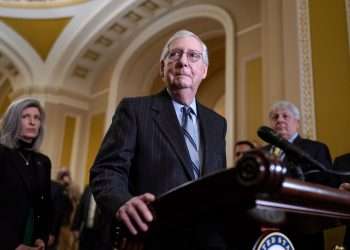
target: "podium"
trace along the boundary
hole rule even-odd
[[[262,151],[253,151],[238,161],[235,167],[206,176],[195,181],[184,184],[161,195],[150,206],[155,218],[150,228],[175,227],[183,227],[190,224],[199,223],[203,220],[216,220],[225,224],[226,235],[243,239],[248,235],[255,240],[266,231],[278,231],[284,233],[288,236],[288,232],[314,233],[350,222],[350,192],[343,191],[322,185],[310,183],[286,177],[286,168],[279,163],[269,158]],[[120,235],[120,227],[117,235]]]

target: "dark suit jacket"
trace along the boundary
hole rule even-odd
[[[100,208],[96,207],[94,218],[93,227],[88,229],[87,225],[90,206],[90,201],[92,194],[91,189],[88,185],[84,191],[79,202],[78,206],[74,215],[72,224],[71,229],[75,231],[79,231],[80,235],[79,240],[79,250],[88,249],[98,249],[96,250],[112,249],[111,240],[111,221],[110,217],[107,217],[102,214]]]
[[[350,153],[335,157],[333,168],[338,171],[350,171]],[[350,229],[349,224],[346,228],[346,230],[344,240],[344,246],[347,248],[345,249],[350,249]],[[350,178],[349,176],[345,177],[339,177],[339,175],[336,179],[336,183],[335,186],[337,187],[343,182],[350,182]]]
[[[282,162],[288,169],[289,174],[293,177],[302,178],[307,181],[327,185],[331,184],[330,176],[326,173],[320,170],[315,166],[307,162],[308,161],[298,159],[292,156],[287,153],[283,159]],[[328,146],[320,142],[303,138],[298,135],[293,142],[293,144],[309,155],[315,160],[319,162],[328,169],[332,169],[332,161]],[[302,176],[295,170],[292,168],[296,167],[302,171]],[[270,151],[272,146],[268,145],[265,149],[266,151]]]
[[[119,207],[133,196],[148,192],[158,195],[184,183],[194,180],[190,158],[182,131],[175,112],[171,99],[165,90],[155,96],[128,98],[121,101],[114,116],[113,121],[106,135],[91,171],[91,186],[95,197],[99,206],[108,212],[110,216],[114,216]],[[225,145],[226,121],[219,115],[197,103],[197,107],[203,152],[202,175],[225,169],[226,165]],[[168,242],[170,235],[167,239],[158,236],[158,243],[157,249],[169,249],[172,241]],[[174,244],[177,240],[181,246],[177,249],[184,249],[189,246],[187,242],[180,244],[181,239],[185,241],[186,236],[180,238],[173,234]],[[210,237],[205,237],[200,241],[210,241]],[[161,246],[161,240],[168,244]],[[212,243],[203,243],[207,246]]]
[[[314,159],[319,162],[328,169],[332,169],[332,161],[330,153],[328,147],[323,143],[316,141],[303,138],[299,136],[294,140],[293,144],[301,149],[308,154]],[[301,161],[299,164],[304,174],[306,182],[307,181],[318,183],[326,185],[330,185],[330,176],[325,172],[320,170],[315,166],[305,161]],[[292,160],[290,156],[286,155],[284,162],[291,162]]]
[[[342,172],[345,172],[350,171],[350,153],[336,157],[333,164],[333,166],[334,170]],[[348,176],[345,177],[337,176],[333,179],[335,179],[335,187],[339,187],[340,184],[344,182],[350,182],[350,177]]]
[[[331,169],[332,165],[332,161],[330,153],[328,147],[324,144],[320,142],[307,139],[298,136],[293,142],[293,144],[308,154],[314,159],[318,161],[327,168]],[[313,165],[305,161],[300,161],[287,154],[283,160],[283,163],[287,165],[287,167],[292,167],[295,165],[302,170],[303,175],[305,180],[316,183],[327,185],[331,185],[331,179],[329,175],[323,171],[321,171]],[[323,233],[321,232],[310,235],[304,235],[297,232],[294,236],[293,232],[289,235],[296,249],[301,250],[315,249],[320,250],[324,249],[324,240]],[[290,171],[292,176],[299,175],[292,169],[287,170]]]
[[[86,187],[81,197],[77,208],[74,215],[72,224],[71,229],[75,231],[83,231],[88,218],[88,214],[90,201],[91,194],[92,196],[91,189],[88,187]]]
[[[0,144],[0,162],[1,166],[0,183],[0,189],[2,193],[0,197],[0,248],[6,250],[12,250],[22,243],[23,243],[24,231],[28,216],[28,213],[31,207],[34,209],[34,239],[40,238],[47,242],[48,235],[50,204],[50,174],[51,164],[49,158],[42,154],[33,152],[31,154],[31,162],[30,166],[26,166],[23,159],[20,156],[17,151],[6,147]],[[35,180],[31,179],[27,171],[28,167],[33,168],[35,175]]]
[[[63,185],[55,181],[51,181],[51,188],[52,210],[52,216],[50,228],[50,234],[54,235],[55,236],[55,240],[54,245],[56,245],[59,241],[60,231],[62,226],[69,223],[70,219],[70,216],[73,209],[73,205],[70,199],[67,191]]]
[[[336,157],[334,161],[334,170],[346,171],[350,171],[350,153],[346,154]],[[348,178],[347,181],[350,182],[350,178]]]
[[[72,230],[78,230],[81,234],[87,228],[88,214],[89,213],[90,201],[92,195],[91,188],[87,186],[84,191],[82,195],[77,208],[75,214],[73,218],[72,227],[71,225]],[[104,227],[106,222],[102,220],[101,215],[102,217],[101,213],[100,208],[96,207],[94,219],[93,229],[100,231],[102,226],[103,227]]]

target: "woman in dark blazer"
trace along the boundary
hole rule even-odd
[[[50,177],[51,163],[48,157],[38,152],[38,150],[43,138],[45,114],[43,109],[38,100],[27,98],[15,102],[9,107],[2,120],[0,131],[0,226],[0,249],[9,250],[44,250],[48,239],[48,234],[50,203]]]

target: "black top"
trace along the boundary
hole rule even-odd
[[[0,222],[0,235],[1,249],[8,250],[13,250],[19,245],[25,243],[25,231],[31,232],[29,241],[33,241],[39,238],[47,242],[48,236],[49,214],[51,210],[50,185],[50,177],[51,163],[48,157],[40,153],[30,150],[30,146],[21,141],[19,148],[12,149],[0,144],[0,160],[1,164],[0,185]]]

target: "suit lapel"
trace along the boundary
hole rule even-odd
[[[153,112],[153,118],[156,123],[170,145],[171,145],[184,168],[189,178],[190,179],[194,179],[194,176],[192,168],[191,159],[187,149],[185,139],[181,130],[181,128],[176,116],[175,110],[171,101],[171,99],[165,89],[159,94],[155,96],[154,101],[152,106]]]
[[[178,121],[176,115],[174,108],[172,104],[171,99],[166,91],[162,91],[160,94],[155,96],[154,101],[152,106],[153,112],[153,118],[156,123],[167,140],[174,150],[185,170],[185,171],[190,179],[194,179],[194,176],[192,168],[191,161],[186,145],[185,140]]]
[[[294,140],[293,143],[294,145],[298,145],[299,146],[302,142],[303,140],[300,136],[299,134]]]
[[[216,146],[215,143],[215,137],[214,133],[210,132],[215,128],[211,123],[210,119],[208,119],[208,115],[206,115],[206,110],[200,105],[202,104],[197,103],[197,108],[198,112],[201,138],[201,144],[203,151],[202,173],[202,175],[208,172],[212,172],[214,169],[211,168],[216,167],[211,163],[215,161],[216,160],[212,157],[215,157],[213,153]]]
[[[295,146],[303,150],[301,143],[302,145],[302,140],[303,140],[300,136],[299,134],[294,140],[294,141],[291,143]],[[287,164],[292,161],[293,162],[295,162],[295,159],[290,156],[290,154],[288,154],[285,152],[284,152],[286,156],[284,158],[282,162],[286,164]]]

